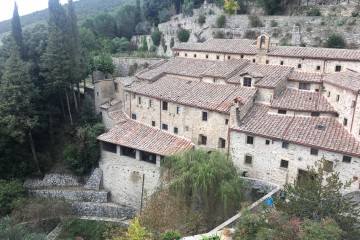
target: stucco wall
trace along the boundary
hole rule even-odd
[[[235,165],[242,171],[248,171],[249,177],[256,178],[282,185],[287,182],[291,183],[298,177],[298,170],[307,170],[307,166],[313,166],[315,161],[320,159],[323,155],[328,161],[339,161],[334,169],[340,173],[340,179],[344,182],[359,176],[360,158],[356,157],[352,157],[351,163],[342,163],[343,154],[331,152],[319,149],[318,156],[310,155],[310,147],[290,143],[288,149],[282,148],[282,141],[275,141],[254,135],[254,145],[246,144],[246,134],[234,131],[231,131],[230,136],[230,152]],[[281,159],[288,160],[289,164],[288,169],[282,168],[280,166]],[[251,155],[253,158],[251,165],[245,164],[245,154]],[[352,185],[351,189],[354,190],[358,189],[360,183],[357,179]],[[264,140],[270,140],[270,144],[266,145]]]

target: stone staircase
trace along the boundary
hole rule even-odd
[[[110,196],[110,192],[103,189],[101,189],[102,171],[98,168],[93,171],[93,172],[84,185],[81,182],[79,178],[70,174],[48,174],[42,179],[33,179],[25,181],[24,186],[27,189],[30,196],[60,198],[65,199],[70,201],[72,208],[74,214],[78,217],[101,219],[109,219],[112,221],[122,221],[133,218],[136,212],[133,208],[109,202]]]

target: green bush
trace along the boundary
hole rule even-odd
[[[321,13],[319,9],[317,8],[313,8],[309,9],[309,11],[307,12],[307,16],[321,16]]]
[[[61,158],[63,163],[71,169],[77,169],[81,163],[80,156],[78,150],[74,144],[68,143],[64,148],[62,152]]]
[[[342,35],[336,34],[331,34],[327,39],[326,44],[325,46],[329,48],[345,48],[347,44],[345,39],[344,39]]]
[[[148,51],[148,45],[147,40],[145,36],[144,35],[141,39],[141,43],[139,49],[139,51],[144,51],[142,52]]]
[[[271,27],[277,27],[278,26],[278,22],[274,20],[271,20]]]
[[[215,236],[210,236],[208,237],[204,236],[200,239],[203,240],[220,240],[220,238],[221,237],[217,236],[213,235]]]
[[[168,232],[164,235],[162,236],[162,240],[179,240],[181,237],[180,233],[176,231],[170,231]]]
[[[216,20],[216,27],[219,28],[224,28],[226,24],[226,16],[223,14],[221,14]]]
[[[189,40],[190,36],[190,31],[187,30],[182,28],[183,29],[178,30],[177,35],[179,41],[182,42],[187,42]]]
[[[161,39],[162,35],[162,34],[157,28],[153,33],[152,31],[151,38],[152,40],[154,45],[157,46],[161,45],[160,44]]]
[[[258,15],[254,14],[252,14],[248,16],[250,24],[250,27],[264,27],[264,25]]]
[[[70,220],[66,221],[63,225],[60,233],[57,239],[77,239],[77,237],[81,237],[83,239],[99,240],[103,240],[104,233],[106,232],[109,227],[107,223],[95,221],[75,219],[76,220]]]
[[[0,179],[0,216],[2,216],[8,214],[18,205],[23,201],[26,199],[24,197],[25,191],[22,184],[19,180],[14,180],[6,182],[7,181],[1,181]]]
[[[213,32],[213,38],[220,39],[224,39],[225,37],[225,35],[223,31],[217,31]]]
[[[199,14],[198,21],[200,25],[201,23],[201,25],[205,23],[206,21],[206,16],[202,14],[200,16]]]

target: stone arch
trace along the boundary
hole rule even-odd
[[[268,34],[265,33],[261,35],[257,38],[257,50],[269,50],[270,46],[270,38]]]

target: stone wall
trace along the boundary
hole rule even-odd
[[[32,196],[36,196],[43,197],[49,196],[55,198],[63,198],[67,200],[76,201],[93,202],[97,202],[104,203],[108,202],[108,197],[109,193],[106,191],[92,191],[82,190],[60,189],[36,189],[34,190],[29,190],[29,194]]]
[[[306,171],[308,166],[314,166],[314,163],[322,157],[334,162],[334,169],[340,173],[340,180],[344,182],[359,176],[360,158],[356,157],[352,157],[351,163],[346,163],[342,162],[343,155],[341,154],[319,149],[318,155],[316,156],[310,154],[311,147],[290,143],[288,148],[282,148],[282,141],[273,140],[257,136],[254,136],[254,144],[245,144],[247,134],[234,131],[231,131],[230,136],[230,151],[234,162],[237,167],[243,171],[247,171],[250,178],[256,178],[282,185],[286,183],[291,183],[298,178],[298,170],[302,170]],[[280,163],[282,159],[289,161],[288,169],[280,167]],[[355,190],[359,188],[360,180],[355,180],[350,189]],[[251,164],[245,164],[245,155],[253,156]],[[264,140],[270,140],[270,144],[266,145]]]
[[[116,204],[108,203],[103,203],[79,202],[74,202],[73,201],[72,206],[74,213],[78,216],[91,216],[103,218],[110,218],[123,219],[123,220],[127,219],[131,219],[135,216],[136,210],[130,207],[124,206],[120,206]]]
[[[157,62],[162,59],[154,58],[145,58],[125,57],[112,57],[113,61],[116,66],[116,71],[115,69],[114,77],[124,77],[129,75],[129,71],[132,66],[133,68],[136,64],[138,66],[135,70],[135,72],[139,71],[147,67],[148,66],[153,64]]]
[[[71,174],[46,174],[44,178],[42,179],[27,179],[24,183],[24,188],[30,189],[46,187],[61,186],[59,187],[72,186],[79,186],[81,185],[80,180],[79,178]]]

